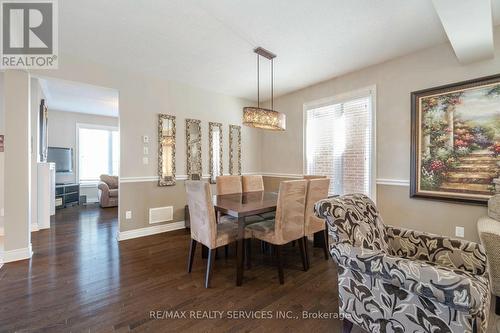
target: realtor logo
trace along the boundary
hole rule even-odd
[[[25,1],[8,1],[0,1],[1,9],[0,17],[2,18],[1,31],[1,56],[0,69],[57,69],[58,34],[57,19],[57,3],[55,0]]]

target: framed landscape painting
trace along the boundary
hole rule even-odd
[[[411,185],[410,183],[410,197],[420,197],[486,204],[487,200],[494,194],[494,179],[500,177],[500,75],[488,77],[415,92],[411,93],[412,113]]]

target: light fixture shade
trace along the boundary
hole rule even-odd
[[[273,110],[257,107],[243,107],[243,125],[255,128],[278,131],[284,131],[286,128],[286,115],[282,113]]]

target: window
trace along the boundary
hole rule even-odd
[[[101,174],[118,175],[119,165],[119,133],[117,129],[112,127],[97,126],[91,125],[77,124],[78,136],[78,156],[79,160],[78,169],[80,183],[90,182],[94,182],[98,181]]]
[[[315,175],[325,175],[331,177],[330,194],[363,193],[374,197],[374,166],[373,151],[374,139],[371,91],[365,91],[360,94],[352,95],[348,98],[338,99],[329,102],[317,103],[313,106],[305,106],[305,173]]]

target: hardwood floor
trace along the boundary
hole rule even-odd
[[[44,230],[31,234],[34,253],[32,260],[6,264],[0,270],[0,331],[45,332],[124,332],[128,331],[169,332],[175,331],[210,332],[267,331],[280,332],[340,332],[340,321],[333,319],[302,319],[302,311],[334,313],[338,307],[336,268],[332,261],[324,261],[322,248],[313,248],[309,243],[309,251],[314,250],[309,271],[303,272],[298,247],[284,247],[285,267],[285,285],[279,285],[276,267],[270,258],[261,256],[255,241],[251,269],[246,271],[242,287],[235,287],[235,258],[232,246],[227,262],[222,251],[215,263],[211,289],[204,289],[205,262],[197,251],[191,275],[186,270],[190,236],[187,230],[182,230],[120,242],[116,242],[117,222],[117,209],[84,208],[74,207],[58,211],[49,230]],[[294,317],[286,319],[227,319],[231,315],[249,315],[251,310],[256,315],[276,315],[276,311]],[[191,311],[226,311],[221,319],[190,319]],[[157,319],[151,318],[150,311],[178,311],[178,316],[184,314],[189,318]],[[200,317],[209,312],[199,312]]]

